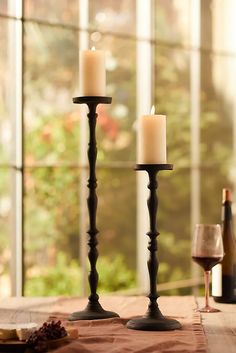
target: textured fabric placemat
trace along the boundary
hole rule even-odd
[[[102,320],[67,322],[68,313],[84,309],[88,299],[65,298],[61,298],[57,300],[51,309],[50,319],[62,319],[64,326],[72,326],[78,328],[79,335],[79,339],[55,351],[57,353],[124,353],[172,353],[176,352],[181,353],[205,353],[207,350],[205,337],[201,323],[200,313],[193,311],[196,307],[195,299],[191,296],[175,297],[161,297],[158,301],[160,309],[165,316],[171,317],[177,319],[182,325],[182,330],[155,332],[139,331],[127,329],[125,325],[127,321],[130,317],[139,316],[145,313],[148,303],[147,298],[139,296],[137,297],[117,297],[109,296],[99,299],[104,309],[115,311],[120,315],[120,318]]]

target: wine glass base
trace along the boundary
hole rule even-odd
[[[207,306],[202,308],[196,309],[197,312],[209,313],[213,313],[220,312],[220,310],[218,309]]]

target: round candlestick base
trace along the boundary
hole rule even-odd
[[[180,329],[181,325],[177,320],[164,317],[161,312],[156,301],[156,299],[154,299],[149,305],[148,310],[144,316],[136,318],[129,320],[126,326],[130,329],[138,330],[151,331],[167,331],[171,330]]]
[[[99,302],[95,303],[90,303],[90,301],[84,310],[72,313],[70,317],[67,319],[70,321],[83,320],[87,320],[106,319],[115,317],[119,317],[120,316],[116,313],[111,311],[107,311],[103,309]]]
[[[173,319],[169,319],[164,317],[156,318],[151,318],[144,316],[140,318],[135,318],[128,321],[127,326],[130,329],[148,331],[167,331],[171,330],[180,329],[181,325],[177,320]]]

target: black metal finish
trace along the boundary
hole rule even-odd
[[[81,104],[86,103],[89,109],[88,117],[89,125],[89,140],[88,149],[89,171],[88,185],[89,193],[87,201],[89,216],[89,228],[88,232],[89,237],[88,244],[89,247],[88,256],[90,264],[90,270],[88,278],[91,293],[88,298],[88,304],[84,310],[72,313],[69,319],[70,321],[79,320],[104,319],[114,317],[118,317],[118,314],[103,309],[99,302],[99,297],[97,293],[98,278],[99,278],[96,266],[98,256],[97,243],[98,245],[97,237],[98,231],[96,225],[97,199],[96,190],[97,186],[96,171],[97,147],[96,140],[96,122],[98,114],[96,112],[97,105],[101,103],[104,104],[111,104],[112,98],[110,97],[87,96],[89,97],[79,97],[73,98],[73,103]]]
[[[156,331],[172,330],[181,328],[181,324],[177,320],[164,318],[157,304],[157,299],[159,296],[157,292],[157,274],[159,265],[157,255],[157,237],[159,233],[157,229],[157,219],[158,199],[156,190],[158,186],[157,177],[157,173],[161,170],[173,170],[173,164],[137,164],[135,170],[147,171],[149,178],[149,182],[148,186],[150,193],[147,202],[149,212],[150,226],[150,230],[147,234],[150,238],[148,246],[148,249],[150,253],[149,258],[147,263],[148,267],[150,283],[150,292],[148,296],[149,300],[150,300],[146,314],[140,318],[135,318],[128,321],[127,326],[128,328],[137,330]]]
[[[74,97],[73,99],[73,103],[76,104],[87,104],[90,110],[90,105],[89,107],[90,103],[92,107],[94,107],[96,113],[96,108],[98,104],[111,104],[112,100],[112,97],[100,96],[83,96],[81,97]]]
[[[160,171],[163,170],[173,170],[173,164],[137,164],[134,169],[138,171],[147,171],[148,173],[153,172],[156,174]]]

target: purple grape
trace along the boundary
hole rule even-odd
[[[60,320],[56,322],[54,321],[42,323],[44,324],[37,330],[32,333],[27,341],[27,343],[35,352],[40,353],[47,352],[48,348],[47,340],[48,341],[58,339],[67,336],[67,334],[66,330],[62,325],[61,327],[61,322]]]

